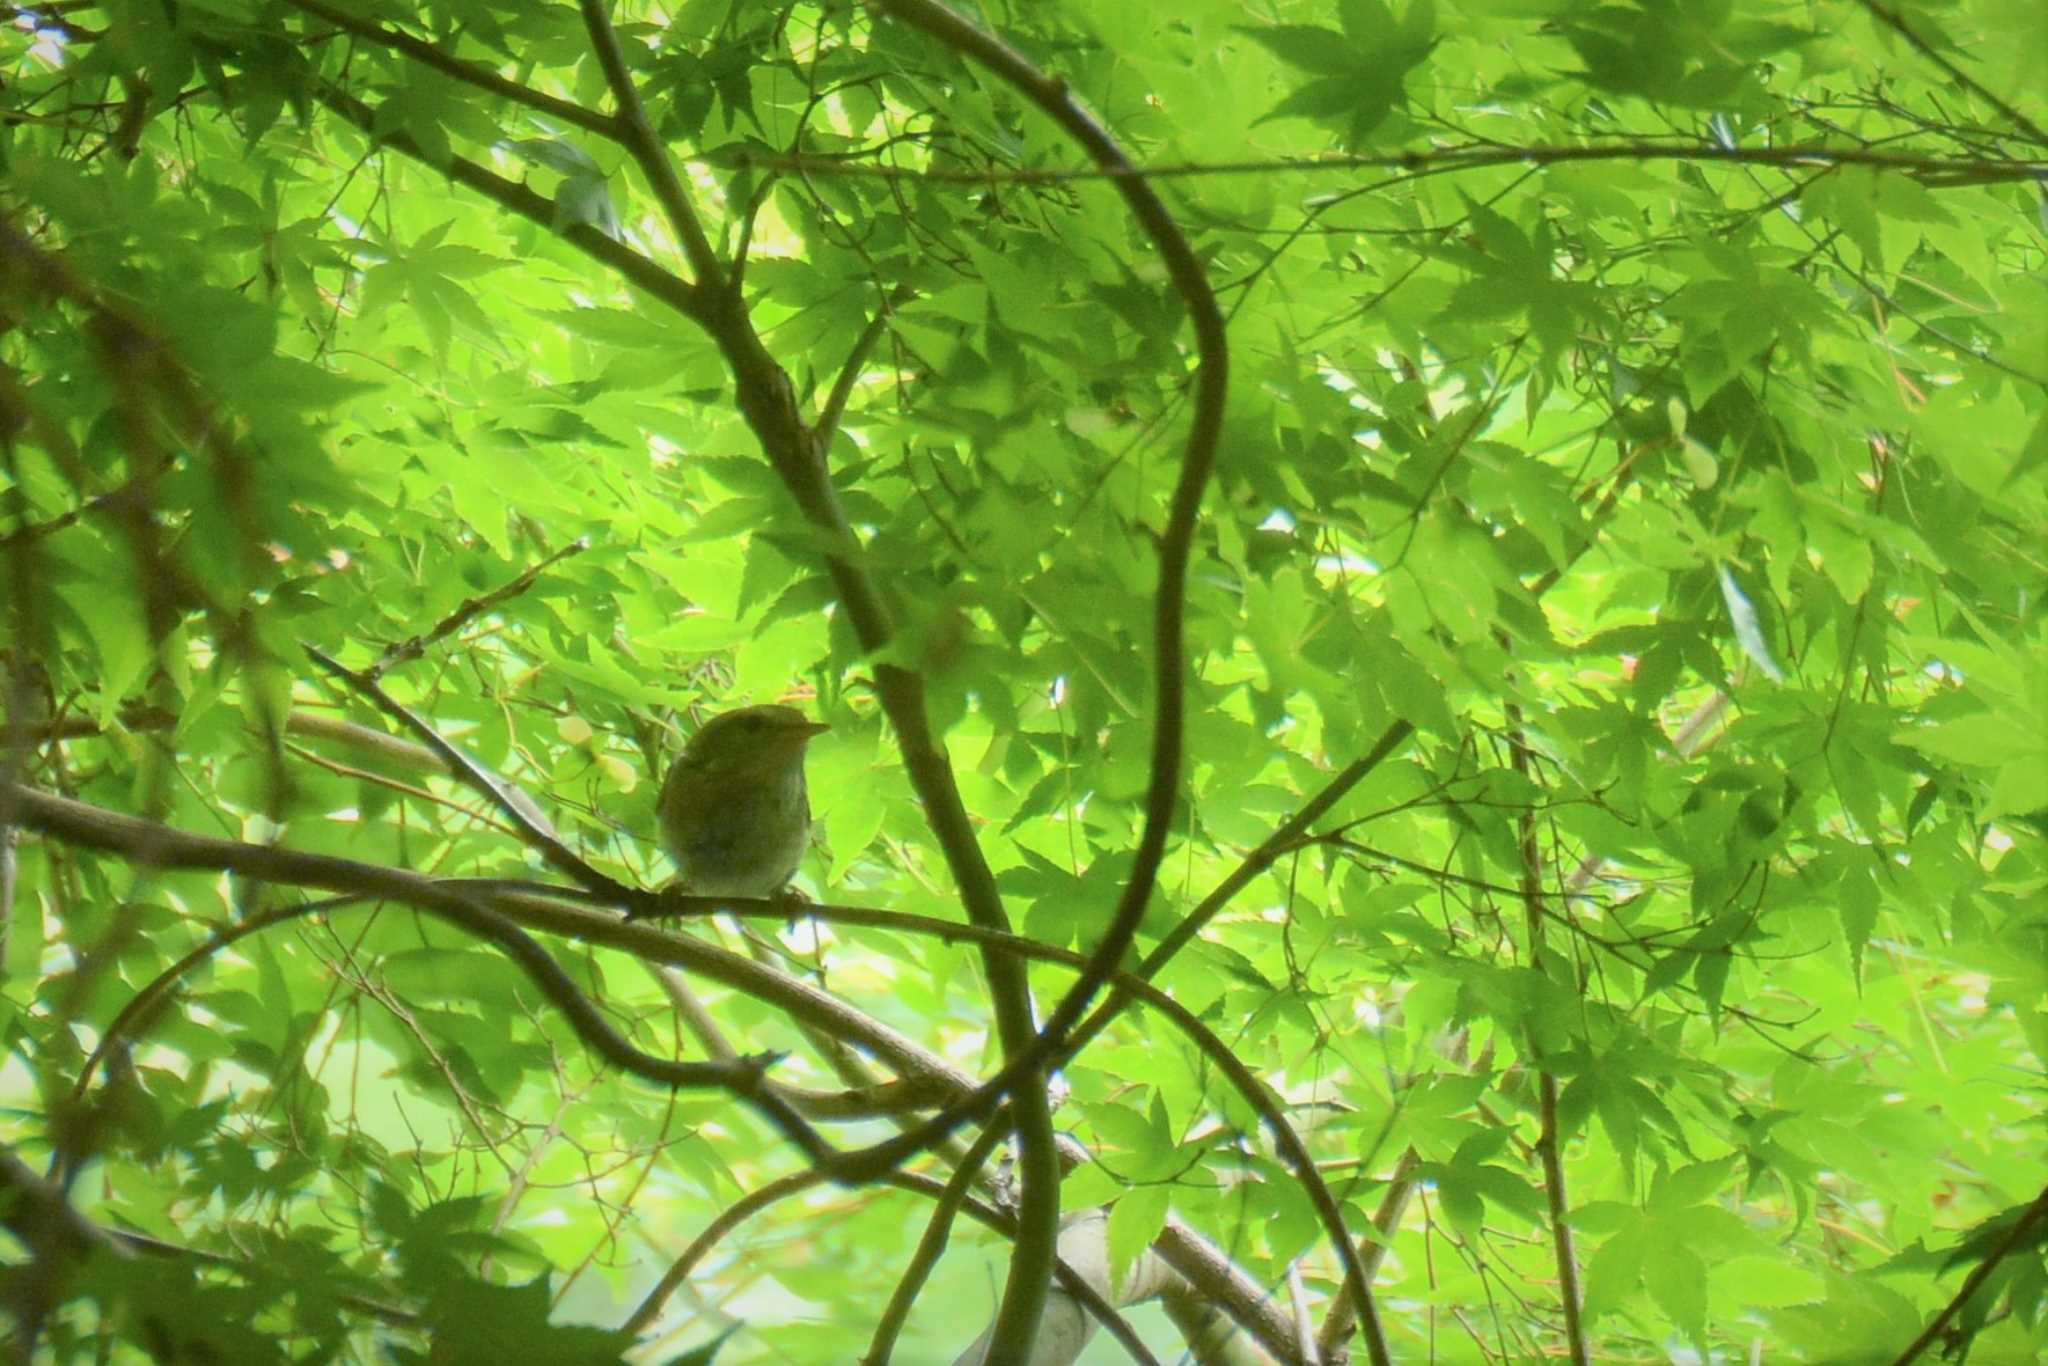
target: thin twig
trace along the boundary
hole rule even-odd
[[[1935,49],[1931,43],[1913,30],[1899,11],[1876,0],[1860,0],[1862,7],[1874,18],[1897,33],[1912,47],[1965,89],[1983,99],[2040,147],[2048,148],[2048,133],[2009,102],[1986,87]]]
[[[821,451],[829,448],[848,402],[875,344],[886,330],[894,309],[914,295],[908,287],[900,287],[883,298],[877,305],[875,314],[856,340],[820,410],[813,428]]]
[[[1333,154],[1312,159],[1270,158],[1128,166],[1026,167],[965,171],[861,163],[846,153],[827,155],[783,154],[734,147],[700,159],[721,167],[750,167],[815,175],[930,183],[1027,185],[1130,178],[1154,180],[1241,175],[1323,175],[1359,170],[1393,170],[1419,175],[1504,166],[1540,166],[1620,160],[1642,162],[1663,160],[1784,167],[1862,165],[1912,174],[1939,184],[1982,184],[2032,181],[2048,175],[2048,160],[1927,156],[1821,143],[1744,148],[1705,142],[1630,141],[1567,146],[1481,144],[1379,154]]]
[[[477,616],[524,593],[548,570],[557,564],[589,549],[589,538],[583,537],[526,569],[510,581],[491,591],[466,599],[426,632],[389,646],[365,672],[370,679],[378,679],[398,665],[421,657],[435,644],[453,635]]]
[[[792,1107],[766,1087],[764,1075],[776,1058],[767,1054],[730,1062],[681,1062],[645,1054],[619,1033],[546,950],[508,917],[481,904],[475,890],[460,883],[328,856],[193,835],[14,784],[2,795],[22,825],[150,867],[219,869],[266,881],[300,882],[375,899],[400,900],[454,923],[496,945],[528,976],[593,1051],[623,1070],[664,1085],[723,1090],[749,1105],[804,1153],[836,1176],[838,1155]]]
[[[524,841],[539,852],[549,865],[568,875],[587,891],[622,907],[635,908],[650,900],[654,894],[626,886],[602,873],[572,851],[544,821],[529,799],[441,736],[424,718],[388,695],[370,673],[352,670],[311,644],[302,646],[313,660],[403,724],[442,759],[466,783],[493,802],[519,830]]]
[[[2048,1186],[2041,1192],[1972,1271],[1954,1296],[1894,1361],[1893,1366],[1907,1366],[1934,1342],[2006,1257],[2021,1247],[2036,1225],[2048,1217]]]

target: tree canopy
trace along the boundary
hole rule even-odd
[[[58,0],[8,8],[0,45],[0,905],[5,917],[0,1208],[16,1359],[855,1362],[1286,1361],[2036,1360],[2048,1354],[2048,612],[2048,10],[2034,0],[1275,0],[1262,6],[709,0]],[[774,701],[830,725],[809,747],[816,838],[793,898],[748,903],[664,893],[654,794],[685,737],[718,711]]]

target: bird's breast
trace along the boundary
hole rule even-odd
[[[794,873],[808,844],[809,814],[806,788],[799,773],[795,780],[772,783],[741,781],[696,784],[694,790],[669,804],[666,834],[682,866],[688,889],[701,895],[768,896],[779,890]]]

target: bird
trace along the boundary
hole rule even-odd
[[[741,707],[715,716],[693,735],[667,772],[657,803],[662,843],[681,871],[680,889],[695,895],[764,898],[778,894],[796,871],[808,844],[811,820],[804,766],[805,747],[813,737],[830,729],[786,705]]]

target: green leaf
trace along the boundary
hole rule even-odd
[[[1360,65],[1354,45],[1355,37],[1327,28],[1310,25],[1273,25],[1261,27],[1240,27],[1236,30],[1263,46],[1289,64],[1317,75],[1340,77],[1354,74]]]
[[[1584,1316],[1589,1325],[1606,1314],[1618,1311],[1643,1283],[1646,1263],[1652,1259],[1648,1225],[1638,1220],[1626,1226],[1603,1242],[1588,1261],[1585,1274]]]
[[[1660,1249],[1660,1254],[1646,1259],[1642,1271],[1644,1285],[1653,1300],[1682,1332],[1697,1342],[1705,1341],[1708,1267],[1700,1256],[1687,1246],[1665,1244]]]
[[[1337,1292],[1315,1207],[1215,1049],[1281,1102],[1357,1237],[1412,1154],[1418,1186],[1376,1272],[1386,1357],[1499,1360],[1557,1349],[1545,1154],[1533,1146],[1544,1091],[1583,1262],[1589,1359],[1891,1360],[2047,1182],[2028,1070],[2048,1052],[2039,902],[2048,860],[2048,286],[2039,177],[2000,157],[2001,110],[2038,124],[2041,6],[2028,0],[1904,7],[1912,38],[1857,6],[1312,0],[1254,15],[1240,5],[983,7],[973,22],[1090,115],[1193,247],[1184,259],[1070,121],[1039,116],[956,37],[843,6],[609,5],[615,55],[568,5],[357,6],[392,42],[347,34],[291,5],[191,1],[24,10],[0,30],[0,766],[7,771],[7,1068],[0,1074],[24,1159],[91,1158],[82,1212],[238,1263],[79,1264],[41,1329],[50,1359],[617,1360],[591,1269],[653,1285],[667,1248],[720,1229],[632,1352],[834,1362],[871,1335],[920,1219],[881,1186],[772,1201],[728,1216],[805,1164],[791,1117],[633,1060],[780,1055],[771,1074],[835,1146],[861,1147],[878,1107],[926,1112],[998,1071],[1013,1028],[1041,1027],[1076,980],[1071,966],[959,937],[968,924],[1083,951],[1102,944],[1137,877],[1135,943],[1120,964],[1168,992],[1210,1031],[1118,1000],[1063,1061],[1053,1123],[1093,1157],[1059,1183],[1061,1213],[1105,1221],[1133,1267],[1168,1206],[1229,1263],[1217,1285],[1277,1286],[1296,1268],[1319,1320]],[[723,711],[787,702],[831,722],[810,748],[797,885],[819,900],[625,926],[602,891],[578,907],[515,888],[653,888],[668,878],[654,777]],[[961,1227],[897,1356],[952,1360],[991,1311],[1015,1243]],[[1971,1360],[2035,1360],[2048,1270],[2008,1256],[1950,1325]],[[421,743],[423,731],[478,757],[562,842],[542,851]],[[454,895],[503,907],[570,988],[440,914]],[[671,165],[617,170],[616,54]],[[301,643],[374,670],[414,718],[305,664]],[[365,1332],[359,1304],[424,1316]]]
[[[1146,1250],[1159,1235],[1169,1211],[1171,1190],[1168,1186],[1140,1186],[1129,1190],[1118,1199],[1110,1210],[1107,1239],[1112,1283],[1120,1285],[1125,1283],[1138,1256]]]

